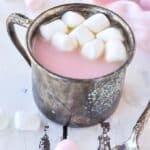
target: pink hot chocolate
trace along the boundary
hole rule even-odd
[[[77,50],[73,52],[62,52],[53,46],[52,46],[50,42],[43,39],[42,37],[38,36],[35,39],[34,38],[32,50],[33,48],[33,54],[36,59],[39,63],[50,71],[63,76],[72,78],[81,79],[89,79],[102,76],[110,73],[117,69],[121,64],[119,63],[108,63],[101,58],[100,58],[96,60],[87,60],[89,59],[83,57],[79,52],[79,50]]]

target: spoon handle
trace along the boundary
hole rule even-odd
[[[149,101],[144,111],[141,115],[136,123],[136,124],[133,129],[133,133],[136,135],[136,139],[138,139],[139,135],[140,137],[141,132],[143,129],[150,116],[150,101]]]

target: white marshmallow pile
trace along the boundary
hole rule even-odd
[[[73,28],[77,27],[79,25],[85,20],[84,17],[77,13],[72,11],[69,11],[63,14],[65,15],[62,16],[62,20],[68,27]]]
[[[97,59],[97,58],[102,56],[104,53],[104,42],[103,41],[98,39],[93,39],[95,40],[92,40],[86,43],[83,47],[81,51],[81,54],[87,58],[92,60]]]
[[[68,32],[68,27],[67,26],[62,20],[58,19],[59,20],[56,20],[48,24],[44,25],[41,26],[40,30],[43,37],[48,40],[51,40],[52,36],[57,32],[61,32],[66,33]]]
[[[19,111],[15,113],[14,122],[15,127],[17,130],[28,131],[36,131],[40,129],[41,125],[41,121],[38,115],[38,114],[30,112],[27,112]]]
[[[127,58],[125,46],[123,44],[120,40],[110,40],[112,41],[108,41],[106,44],[105,53],[105,60],[108,62],[115,62],[116,60],[119,61],[125,61]]]
[[[81,26],[78,27],[73,30],[69,35],[77,39],[77,40],[81,46],[90,41],[91,39],[92,41],[95,37],[93,33],[86,27],[81,25]]]
[[[77,49],[78,45],[77,40],[74,38],[66,34],[61,32],[58,32],[54,34],[52,38],[52,41],[51,41],[54,46],[63,51],[72,51],[76,49]]]
[[[51,41],[52,44],[61,51],[68,52],[75,51],[73,50],[81,49],[80,52],[83,56],[90,60],[94,60],[102,57],[103,56],[106,61],[111,63],[116,62],[122,62],[126,60],[127,59],[127,55],[126,48],[123,42],[125,41],[124,37],[121,30],[120,29],[116,27],[112,27],[110,22],[108,18],[102,13],[98,13],[86,19],[83,16],[76,12],[70,11],[68,11],[63,14],[61,19],[56,20],[48,24],[42,25],[40,29],[41,33],[41,34],[46,40]]]
[[[110,40],[117,40],[124,41],[124,38],[121,32],[118,28],[112,27],[110,27],[106,29],[101,32],[100,32],[95,36],[99,39],[101,39],[106,42]]]
[[[96,14],[90,17],[86,20],[84,20],[86,21],[82,24],[88,27],[92,32],[97,33],[102,31],[111,25],[110,24],[110,23],[108,19],[104,14],[100,13],[99,13],[97,14]]]

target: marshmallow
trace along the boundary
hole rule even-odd
[[[56,32],[60,32],[67,33],[68,31],[67,25],[63,24],[65,23],[59,19],[57,20],[56,20],[50,23],[42,25],[40,28],[41,33],[43,37],[47,40],[50,40],[54,33],[55,34]]]
[[[86,27],[82,25],[79,26],[73,30],[70,34],[70,36],[76,38],[81,46],[82,45],[83,45],[89,41],[94,39],[95,37],[93,33]]]
[[[123,43],[119,40],[110,40],[112,41],[108,41],[106,44],[105,51],[105,60],[108,62],[124,62],[127,58],[126,48],[125,47]]]
[[[73,141],[69,139],[64,139],[66,140],[63,140],[57,144],[56,148],[54,149],[57,150],[78,150],[77,146]]]
[[[98,39],[95,39],[89,42],[84,45],[81,51],[81,54],[89,59],[93,60],[98,58],[103,55],[104,51],[104,42],[103,41]]]
[[[68,51],[66,52],[71,51],[72,51],[76,49],[77,49],[78,45],[78,43],[76,39],[64,33],[58,32],[57,33],[53,35],[52,40],[53,41],[51,41],[53,45],[57,48],[62,51]]]
[[[96,14],[92,16],[86,20],[84,21],[83,25],[87,26],[92,32],[97,33],[105,29],[110,26],[110,23],[108,19],[104,14],[100,13],[99,13],[97,14]]]
[[[30,112],[25,112],[19,111],[21,112],[16,112],[15,115],[14,120],[15,128],[19,130],[28,131],[36,131],[40,129],[41,123],[40,119],[38,115],[38,114]]]
[[[74,28],[81,24],[85,19],[84,18],[84,17],[77,13],[72,11],[67,11],[67,12],[63,14],[62,19],[63,22],[67,24],[65,25],[67,25],[71,28]]]
[[[3,130],[7,128],[9,124],[10,120],[9,116],[4,112],[5,111],[0,110],[0,130]]]
[[[98,33],[96,36],[98,39],[101,39],[105,41],[106,42],[110,40],[119,40],[124,41],[124,38],[122,34],[120,29],[113,27],[111,27],[103,31]]]

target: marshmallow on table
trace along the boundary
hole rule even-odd
[[[95,36],[99,39],[105,40],[104,41],[106,42],[110,40],[119,40],[124,41],[124,38],[120,29],[115,27],[112,27],[108,28],[100,32]]]
[[[81,50],[81,54],[87,58],[91,60],[97,59],[97,58],[101,57],[104,53],[104,42],[103,41],[98,39],[94,39],[94,40],[88,42],[84,45],[83,46]]]
[[[56,20],[47,24],[42,25],[40,28],[41,35],[47,40],[50,40],[54,33],[55,34],[56,32],[60,32],[67,33],[68,31],[68,27],[67,26],[62,20],[58,19],[59,20]]]
[[[84,21],[83,25],[87,26],[92,32],[97,33],[109,27],[110,26],[110,22],[108,18],[103,14],[101,13],[97,13],[99,14],[96,14],[90,17],[86,20]]]
[[[108,41],[105,46],[105,60],[108,62],[122,62],[126,61],[127,57],[127,54],[126,49],[123,43],[119,40],[110,40],[112,41]]]
[[[82,25],[79,26],[72,31],[69,35],[72,37],[76,38],[81,46],[82,45],[83,45],[89,41],[94,39],[95,37],[95,35],[86,27]]]
[[[8,115],[8,114],[1,110],[0,111],[0,130],[3,130],[7,128],[9,124],[10,120],[9,116]]]
[[[56,150],[77,150],[78,149],[76,144],[71,140],[70,139],[66,139],[64,140],[63,140],[57,144],[57,145],[55,149]]]
[[[30,112],[25,112],[19,111],[21,112],[16,112],[15,115],[14,120],[15,128],[19,130],[28,131],[35,131],[39,130],[41,125],[41,121],[38,114]]]
[[[62,17],[62,21],[71,28],[74,28],[81,24],[84,20],[85,20],[83,16],[76,12],[70,11],[68,11],[64,13]]]
[[[62,51],[66,51],[67,52],[72,51],[76,49],[77,49],[78,45],[78,43],[76,39],[75,38],[68,35],[64,33],[58,32],[56,33],[52,36],[52,40],[51,41],[53,45],[57,48]]]

